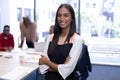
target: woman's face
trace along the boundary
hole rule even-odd
[[[66,28],[70,27],[71,21],[72,21],[71,14],[67,8],[63,7],[59,9],[57,19],[58,23],[61,28]]]

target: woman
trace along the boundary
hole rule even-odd
[[[75,16],[73,8],[68,4],[61,4],[58,9],[56,15],[54,31],[54,33],[50,35],[47,39],[46,45],[44,51],[42,53],[46,55],[41,55],[41,58],[39,60],[40,70],[42,74],[45,74],[45,80],[78,80],[78,78],[76,76],[75,66],[76,66],[78,59],[82,49],[82,40],[80,36],[76,33],[76,27]]]

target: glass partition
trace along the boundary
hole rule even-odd
[[[108,38],[119,38],[120,36],[120,30],[119,32],[120,28],[119,17],[120,17],[119,12],[118,10],[120,6],[119,6],[118,2],[119,4],[120,2],[119,0],[98,0],[100,1],[92,0],[81,0],[81,9],[80,7],[81,11],[81,29],[82,27],[81,33],[86,36],[93,37]],[[85,31],[87,32],[84,32]]]
[[[76,17],[77,17],[78,11],[78,0],[36,0],[36,17],[37,21],[36,19],[38,28],[39,36],[39,41],[44,41],[47,36],[49,35],[49,31],[48,33],[49,29],[49,28],[51,25],[55,25],[54,24],[55,19],[56,11],[58,7],[61,3],[68,3],[72,5],[76,13]]]
[[[108,46],[105,48],[112,50],[113,46],[116,48],[117,45],[117,49],[114,50],[120,51],[118,48],[120,45],[120,25],[119,21],[120,17],[119,12],[120,14],[120,4],[119,6],[120,0],[19,0],[14,0],[15,3],[12,2],[8,0],[1,0],[0,10],[3,12],[0,11],[0,30],[2,33],[2,28],[5,24],[9,24],[11,27],[11,33],[13,33],[15,37],[15,43],[16,47],[18,47],[20,34],[19,29],[19,23],[22,19],[23,16],[26,15],[30,16],[31,20],[35,20],[37,24],[38,31],[39,37],[39,42],[44,41],[49,34],[48,31],[49,31],[49,27],[54,24],[55,19],[56,11],[58,7],[61,3],[68,3],[72,5],[75,11],[76,17],[77,28],[77,32],[80,33],[80,34],[88,45],[90,49],[90,50],[94,49],[96,50],[96,46],[99,46],[99,44],[101,49],[101,45],[104,46]],[[7,6],[3,5],[4,3],[8,5]],[[99,47],[97,48],[98,50],[99,48]],[[27,3],[28,5],[26,5]],[[29,4],[28,3],[29,1]],[[17,34],[14,34],[15,33]]]
[[[77,28],[77,32],[81,35],[86,43],[89,47],[90,50],[96,50],[100,48],[100,50],[104,50],[106,49],[101,49],[101,45],[109,51],[109,49],[112,50],[111,48],[113,48],[110,46],[117,46],[115,50],[119,51],[119,48],[118,48],[120,45],[119,41],[120,39],[120,28],[119,17],[120,19],[119,10],[120,6],[119,5],[120,1],[118,0],[82,0],[43,0],[45,1],[40,0],[36,0],[36,16],[39,35],[40,39],[38,40],[43,41],[44,41],[47,36],[49,35],[48,30],[49,32],[49,27],[54,24],[54,22],[56,11],[58,7],[61,3],[68,3],[72,5],[75,11],[76,17]],[[99,47],[96,47],[97,46]]]
[[[120,51],[118,46],[120,46],[120,24],[119,20],[120,18],[120,14],[119,16],[120,10],[119,12],[120,4],[119,6],[120,1],[118,0],[80,0],[80,11],[81,19],[80,17],[81,23],[81,32],[82,38],[83,36],[86,42],[89,46],[90,50],[95,49],[93,50],[98,50],[98,48],[101,52],[101,50],[105,51],[103,50],[108,50],[110,52],[112,49],[116,54],[116,51]]]

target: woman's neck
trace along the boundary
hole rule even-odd
[[[66,39],[69,33],[69,29],[64,30],[66,29],[62,30],[61,35],[60,34],[58,44],[62,44],[66,43]]]
[[[69,29],[63,29],[60,36],[62,37],[66,37],[69,33]]]

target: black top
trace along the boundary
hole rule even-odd
[[[50,52],[48,55],[49,59],[53,62],[59,64],[63,64],[65,61],[67,56],[68,56],[73,44],[71,43],[67,43],[69,44],[57,45],[55,48],[55,49],[54,53],[51,54]],[[47,72],[45,75],[45,80],[64,80],[62,77],[59,73],[60,72]],[[76,73],[74,70],[65,80],[78,80],[80,79],[76,79]]]

